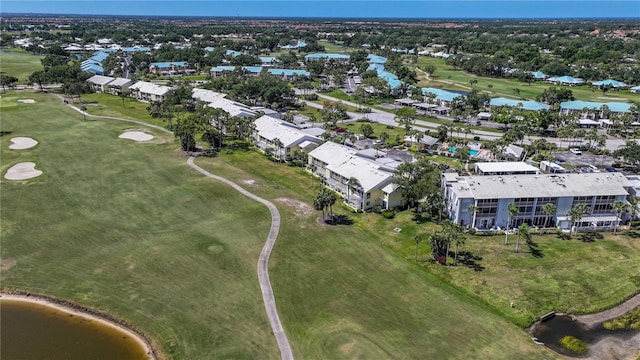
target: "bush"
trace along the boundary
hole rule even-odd
[[[320,97],[316,94],[308,94],[306,95],[302,95],[302,99],[312,101],[318,100],[319,98]]]
[[[584,342],[572,336],[564,336],[560,341],[560,345],[569,351],[573,353],[580,354],[585,354],[588,350]]]
[[[386,210],[381,212],[384,218],[389,219],[393,219],[395,216],[395,212],[393,211]]]
[[[627,329],[632,330],[640,330],[640,307],[638,307],[626,314],[618,318],[608,321],[603,324],[604,328],[608,330],[623,330]]]

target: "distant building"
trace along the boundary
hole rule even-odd
[[[172,88],[165,86],[143,81],[139,81],[129,87],[130,92],[130,96],[140,101],[147,102],[160,102],[164,101],[166,95]]]
[[[314,54],[309,54],[305,56],[305,61],[329,60],[332,60],[342,62],[349,62],[350,58],[350,54],[345,54],[325,53],[312,53]]]
[[[628,85],[623,82],[611,79],[607,79],[605,80],[597,81],[592,83],[593,86],[610,86],[616,89],[628,88]]]
[[[154,62],[149,65],[149,72],[157,74],[163,76],[172,76],[190,74],[195,73],[195,70],[190,67],[186,61],[180,61],[176,62]]]
[[[582,79],[569,76],[562,76],[560,77],[550,77],[545,80],[556,85],[576,86],[581,85],[585,83]]]
[[[524,110],[535,111],[543,110],[547,110],[551,107],[546,104],[530,100],[516,100],[505,98],[499,97],[490,99],[490,107],[508,106],[513,107],[519,107]]]
[[[113,81],[115,80],[115,78],[106,76],[99,75],[95,75],[86,80],[90,85],[92,91],[99,93],[103,93],[108,92],[108,84]]]
[[[531,165],[524,162],[478,162],[474,164],[474,170],[478,175],[485,176],[519,175],[528,174],[538,174],[539,169]]]
[[[560,107],[560,113],[565,115],[570,113],[577,112],[581,114],[583,118],[588,118],[595,119],[604,117],[604,111],[603,111],[605,104],[609,111],[616,113],[626,113],[630,111],[631,105],[630,103],[614,102],[607,102],[605,103],[576,100],[574,101],[561,102]]]

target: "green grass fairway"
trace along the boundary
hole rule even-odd
[[[188,168],[170,135],[149,130],[156,138],[145,144],[117,138],[124,129],[141,129],[139,125],[110,121],[83,121],[80,114],[64,107],[60,100],[50,95],[8,93],[1,97],[2,131],[11,133],[0,138],[2,153],[2,176],[15,162],[34,161],[44,175],[25,182],[0,181],[2,257],[2,288],[19,289],[68,299],[109,312],[134,324],[158,341],[162,350],[175,359],[276,359],[279,355],[264,309],[256,272],[257,260],[267,234],[271,220],[265,207]],[[8,150],[9,139],[15,136],[30,136],[40,141],[36,147],[28,150]],[[18,104],[16,98],[34,98],[37,104]]]
[[[384,243],[383,239],[396,233],[389,229],[379,233],[372,231],[367,219],[381,218],[374,214],[348,214],[355,224],[336,226],[317,225],[315,218],[320,214],[315,211],[306,213],[292,205],[293,201],[305,203],[308,211],[319,182],[304,174],[302,169],[274,164],[264,160],[264,156],[253,152],[237,152],[212,159],[199,158],[196,162],[206,169],[222,174],[239,183],[254,180],[248,189],[274,202],[279,208],[283,218],[283,226],[271,260],[271,277],[282,320],[297,357],[319,359],[357,358],[361,359],[424,358],[468,359],[473,358],[501,359],[555,358],[546,348],[535,346],[524,332],[499,316],[497,311],[473,294],[455,289],[394,253]],[[336,211],[346,214],[337,204]],[[287,198],[289,205],[282,203]]]
[[[227,358],[239,359],[278,358],[278,352],[265,315],[255,268],[271,220],[265,207],[186,167],[186,158],[180,156],[171,136],[146,129],[157,137],[146,144],[116,138],[125,129],[141,129],[139,125],[108,121],[82,121],[81,115],[64,107],[57,97],[36,94],[4,95],[0,100],[3,116],[2,131],[11,133],[0,138],[3,154],[2,173],[15,162],[34,161],[44,173],[41,177],[24,182],[1,181],[2,221],[2,286],[71,299],[126,319],[159,341],[161,348],[173,358],[196,359]],[[404,258],[385,243],[385,238],[396,235],[406,239],[419,227],[408,222],[400,235],[387,228],[378,232],[369,222],[382,219],[376,214],[349,215],[355,224],[333,227],[316,224],[317,213],[308,205],[319,184],[297,168],[274,164],[255,152],[222,153],[218,158],[196,160],[200,166],[231,179],[277,204],[282,214],[282,228],[272,256],[270,274],[281,317],[297,358],[325,359],[348,358],[546,359],[556,357],[547,349],[534,345],[524,331],[502,317],[501,311],[469,291],[457,289]],[[6,149],[12,136],[29,136],[41,141],[36,148],[19,151]],[[27,96],[36,100],[36,104],[18,104],[16,99]]]
[[[4,72],[8,76],[16,76],[19,80],[19,84],[28,84],[28,77],[35,71],[43,69],[41,62],[42,56],[28,54],[26,53],[2,53],[0,56],[0,71]]]
[[[471,87],[469,80],[476,79],[478,83],[473,86],[477,89],[488,93],[493,97],[502,97],[534,99],[552,85],[544,82],[535,82],[530,85],[515,79],[505,78],[496,78],[482,77],[471,74],[461,70],[455,70],[442,59],[420,56],[417,65],[421,67],[428,64],[434,65],[436,69],[435,73],[431,76],[432,80],[427,80],[421,71],[416,71],[420,79],[418,85],[462,91],[469,91]],[[618,101],[623,102],[636,101],[640,101],[640,95],[631,93],[627,90],[607,92],[605,96],[598,90],[594,91],[588,86],[581,86],[577,87],[567,87],[572,91],[575,98],[579,100],[602,102]],[[494,86],[489,90],[488,84]]]
[[[124,105],[121,97],[109,94],[99,93],[93,93],[89,94],[84,94],[80,97],[84,105],[73,104],[77,106],[85,106],[88,113],[94,115],[118,117],[137,120],[164,127],[167,127],[168,123],[164,119],[151,117],[146,109],[149,105],[148,103],[140,102],[132,98],[124,98]]]

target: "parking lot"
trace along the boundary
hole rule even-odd
[[[569,151],[563,151],[561,152],[553,152],[552,154],[555,158],[557,163],[560,165],[568,164],[573,166],[577,168],[586,167],[593,165],[601,169],[603,169],[607,167],[611,167],[615,160],[613,157],[606,155],[595,155],[583,153],[581,154],[575,154]],[[586,168],[583,172],[590,172]]]

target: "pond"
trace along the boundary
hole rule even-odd
[[[83,359],[108,360],[112,359],[127,360],[134,360],[151,359],[144,347],[131,335],[106,324],[80,315],[67,312],[46,305],[23,301],[1,299],[0,304],[0,327],[2,331],[0,339],[0,347],[3,359],[51,359],[78,360]]]
[[[558,353],[571,356],[572,355],[577,356],[569,352],[560,345],[560,340],[565,336],[572,336],[581,340],[589,347],[594,344],[607,337],[614,337],[621,340],[628,340],[638,333],[637,331],[612,331],[606,330],[600,323],[592,329],[588,329],[585,325],[578,321],[567,315],[557,315],[546,321],[536,324],[533,330],[532,334],[541,342]]]

